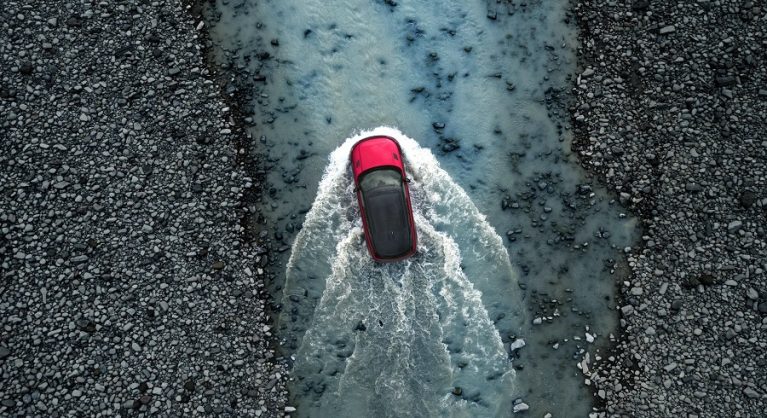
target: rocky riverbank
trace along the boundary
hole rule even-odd
[[[628,253],[633,276],[621,285],[621,333],[612,356],[599,359],[587,376],[596,396],[604,401],[606,416],[762,416],[767,408],[767,297],[765,228],[767,168],[767,42],[767,9],[760,2],[734,1],[666,2],[642,0],[621,1],[580,1],[575,7],[581,33],[580,64],[573,117],[576,128],[576,148],[589,169],[596,171],[620,197],[621,201],[642,216],[645,235],[641,247]]]
[[[240,220],[247,207],[242,201],[258,183],[248,176],[241,147],[246,135],[233,123],[231,113],[204,61],[197,38],[199,27],[181,2],[7,2],[0,12],[0,139],[0,252],[2,256],[0,363],[0,416],[126,416],[159,413],[169,415],[277,416],[286,410],[286,365],[274,357],[259,270],[263,250],[245,238]]]

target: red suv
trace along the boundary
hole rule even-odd
[[[374,259],[381,262],[398,261],[412,256],[416,251],[417,238],[405,171],[400,147],[396,139],[386,136],[371,136],[361,140],[354,145],[351,151],[351,160],[358,201],[360,208],[368,250]]]

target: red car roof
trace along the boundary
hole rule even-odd
[[[362,140],[353,146],[351,153],[351,158],[354,176],[356,180],[360,174],[372,168],[383,166],[394,166],[404,173],[402,158],[398,143],[393,138],[382,136],[374,136]]]

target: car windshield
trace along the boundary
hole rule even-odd
[[[398,170],[391,168],[385,168],[376,170],[363,174],[360,180],[360,188],[366,219],[370,233],[371,243],[376,253],[382,258],[395,258],[409,251],[411,247],[411,237],[408,212],[402,175]]]

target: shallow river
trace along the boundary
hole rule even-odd
[[[620,250],[634,241],[634,221],[581,171],[571,155],[567,96],[575,70],[576,33],[566,14],[564,1],[490,2],[296,1],[219,1],[205,12],[218,61],[252,87],[251,152],[267,162],[267,193],[253,221],[285,252],[274,254],[270,288],[281,311],[274,316],[284,352],[294,360],[292,400],[300,416],[513,416],[514,403],[525,402],[533,416],[587,416],[593,400],[575,363],[605,345],[616,326],[614,291]],[[366,132],[382,125],[402,139],[419,235],[419,254],[406,262],[388,265],[373,264],[366,252],[347,159],[351,145]],[[512,352],[510,343],[522,339],[527,345]]]

